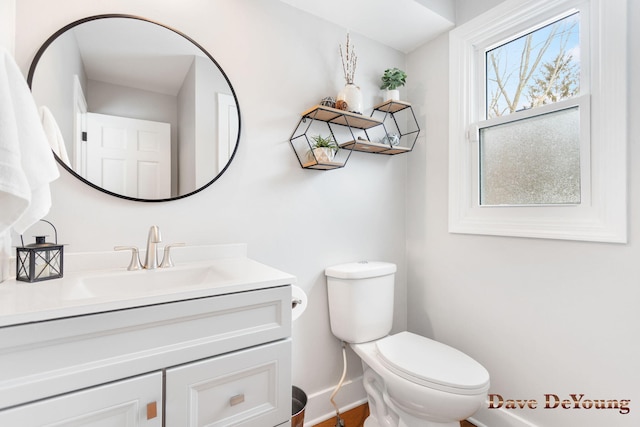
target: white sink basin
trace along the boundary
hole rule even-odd
[[[149,270],[127,271],[109,271],[73,277],[73,285],[66,288],[67,292],[64,297],[71,300],[108,297],[159,294],[206,286],[220,286],[226,282],[224,275],[217,273],[211,265],[197,265]]]

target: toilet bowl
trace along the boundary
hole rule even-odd
[[[429,421],[435,426],[451,425],[459,427],[459,420],[465,419],[474,414],[486,398],[489,385],[489,374],[480,364],[465,354],[453,348],[421,336],[408,332],[403,332],[374,341],[351,345],[352,350],[362,359],[366,391],[370,400],[374,395],[377,402],[371,405],[377,423],[370,426],[396,426],[393,422],[379,422],[379,402],[383,402],[404,421],[406,426],[430,426]],[[415,422],[406,422],[413,418]]]
[[[363,362],[363,381],[370,408],[370,415],[364,427],[459,427],[459,421],[467,418],[477,411],[486,399],[490,381],[488,372],[481,364],[462,352],[444,344],[410,332],[402,332],[390,335],[393,312],[393,291],[396,266],[390,263],[372,262],[344,264],[326,269],[331,327],[333,334],[349,344]]]

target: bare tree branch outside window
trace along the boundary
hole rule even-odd
[[[580,79],[579,17],[576,13],[491,50],[486,53],[486,115],[488,119],[505,115],[524,109],[533,108],[572,97],[579,93]]]

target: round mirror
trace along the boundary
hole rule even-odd
[[[69,24],[50,37],[37,53],[28,73],[28,82],[41,115],[44,127],[58,162],[76,177],[95,188],[115,196],[132,200],[156,202],[182,198],[198,192],[213,183],[228,167],[236,152],[240,136],[240,113],[237,98],[229,80],[214,58],[193,40],[178,31],[136,16],[110,14],[90,17]]]

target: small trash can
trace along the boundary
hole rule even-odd
[[[307,402],[307,397],[303,390],[295,386],[292,386],[292,410],[291,427],[304,427],[304,415],[305,409]]]

